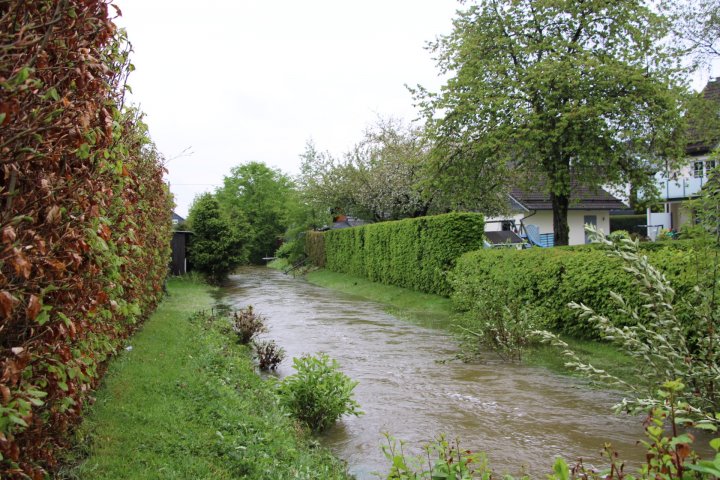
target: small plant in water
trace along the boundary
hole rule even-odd
[[[250,305],[233,313],[231,319],[233,331],[235,332],[238,338],[238,342],[242,344],[247,344],[259,334],[267,331],[267,327],[265,325],[265,318],[261,315],[255,313],[252,306]]]
[[[405,445],[402,441],[398,441],[389,434],[385,433],[387,444],[381,447],[386,458],[392,465],[387,475],[386,480],[420,480],[424,479],[433,480],[469,480],[477,478],[491,478],[492,473],[489,469],[487,460],[484,454],[461,449],[458,439],[451,443],[442,435],[423,447],[424,455],[412,456],[405,453]]]
[[[293,359],[293,367],[297,372],[285,378],[279,385],[278,391],[281,405],[295,418],[315,432],[323,431],[332,425],[343,415],[360,415],[359,405],[352,397],[353,390],[357,384],[339,370],[339,364],[324,353],[314,356],[305,356]]]
[[[285,357],[285,353],[284,349],[278,346],[274,340],[270,340],[268,341],[257,341],[253,342],[256,356],[260,370],[275,370]]]

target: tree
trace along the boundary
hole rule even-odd
[[[441,189],[429,182],[426,168],[431,150],[431,146],[421,129],[406,126],[399,119],[381,119],[367,128],[362,139],[340,160],[327,153],[318,152],[311,142],[307,144],[305,152],[301,156],[303,163],[299,183],[315,204],[322,205],[335,213],[342,213],[373,221],[393,220],[426,215],[432,211],[443,209],[445,205],[440,201]]]
[[[414,93],[427,118],[427,126],[436,143],[436,163],[453,171],[454,178],[482,181],[475,186],[461,181],[458,196],[485,183],[497,191],[510,182],[522,181],[543,188],[551,197],[556,245],[568,244],[567,214],[570,203],[570,185],[574,181],[596,188],[606,185],[619,185],[629,181],[652,183],[651,175],[635,175],[639,167],[648,168],[681,154],[681,140],[678,133],[681,122],[680,94],[682,90],[677,59],[662,41],[669,29],[669,22],[640,0],[484,0],[457,14],[453,32],[430,45],[442,73],[452,75],[438,95],[419,87]]]
[[[249,258],[252,263],[261,264],[264,257],[272,255],[278,247],[281,237],[288,227],[287,208],[287,201],[294,186],[290,179],[283,173],[258,162],[253,162],[232,168],[230,176],[224,177],[224,186],[217,191],[217,198],[224,215],[231,220],[239,215],[243,216],[250,228],[249,251]]]
[[[698,66],[704,63],[710,63],[712,59],[720,57],[720,0],[687,0],[683,1],[672,2],[671,14],[675,16],[675,33],[677,38],[684,43],[690,55]]]
[[[238,227],[237,223],[232,223],[226,218],[221,215],[220,206],[214,195],[206,193],[196,198],[191,207],[188,220],[194,234],[189,249],[189,257],[194,269],[205,275],[211,283],[221,283],[227,276],[231,272],[240,265],[246,262],[248,257],[247,248],[248,239],[246,234]]]

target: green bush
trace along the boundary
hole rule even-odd
[[[323,431],[332,425],[342,416],[347,414],[360,415],[359,405],[352,397],[353,390],[357,384],[339,370],[339,366],[336,361],[325,354],[320,354],[316,356],[305,356],[293,359],[293,365],[296,373],[285,378],[279,386],[280,403],[295,418],[315,432]]]
[[[450,277],[453,290],[452,297],[454,308],[462,312],[478,312],[478,298],[485,298],[482,292],[490,287],[508,292],[505,296],[495,296],[495,301],[502,303],[504,298],[512,298],[529,306],[543,319],[547,328],[579,337],[597,338],[597,332],[592,326],[580,321],[567,305],[573,301],[581,302],[598,311],[611,311],[610,318],[613,323],[620,326],[632,323],[629,319],[612,308],[614,304],[609,295],[610,290],[620,294],[633,306],[640,306],[642,301],[635,291],[631,275],[623,271],[620,258],[609,258],[603,249],[593,245],[572,247],[559,247],[548,249],[533,248],[529,250],[485,249],[467,253],[460,258]],[[694,294],[693,287],[696,283],[696,255],[690,243],[673,241],[665,245],[641,244],[641,249],[660,270],[668,277],[680,298],[691,299]],[[688,318],[689,308],[685,304],[677,306],[679,318]]]
[[[324,234],[324,246],[326,266],[329,270],[367,278],[373,281],[420,291],[448,296],[451,290],[446,274],[453,266],[457,258],[464,253],[481,247],[484,230],[484,221],[482,215],[469,213],[452,213],[449,214],[373,224],[359,227],[330,231]]]

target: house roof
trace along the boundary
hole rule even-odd
[[[717,143],[717,138],[708,142],[708,138],[700,139],[697,138],[702,136],[698,131],[691,128],[689,132],[689,135],[691,139],[686,147],[686,153],[690,155],[701,155],[707,153],[715,147]],[[716,103],[720,103],[720,77],[714,79],[710,79],[704,88],[702,94],[705,99]]]
[[[573,181],[571,185],[570,201],[569,210],[601,210],[626,208],[626,205],[620,200],[608,192],[601,188],[592,188]],[[510,192],[510,196],[528,210],[552,210],[552,203],[549,193],[544,193],[542,186],[532,191],[513,187]]]
[[[185,220],[185,219],[174,212],[172,212],[172,220],[176,220],[178,222],[184,222]]]

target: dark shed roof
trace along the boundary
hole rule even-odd
[[[592,188],[573,181],[571,187],[570,201],[569,210],[598,210],[626,208],[625,204],[608,192],[601,188]],[[530,191],[515,187],[510,192],[511,196],[529,210],[552,210],[552,205],[549,193],[544,193],[541,187],[536,190]]]

